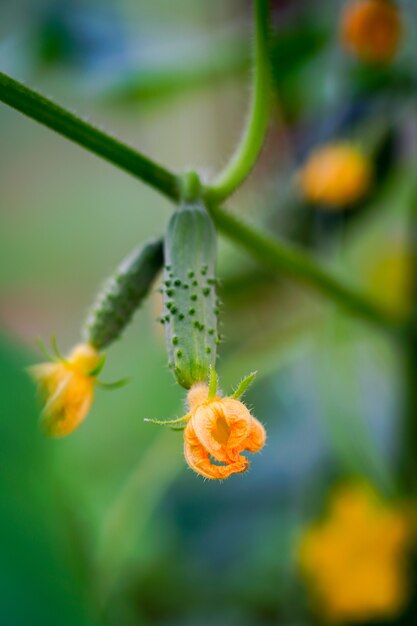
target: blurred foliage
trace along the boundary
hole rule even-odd
[[[37,429],[37,409],[33,394],[33,389],[23,369],[28,357],[2,337],[0,344],[1,403],[0,413],[1,433],[0,474],[2,487],[0,494],[0,543],[1,559],[0,578],[1,582],[0,611],[2,622],[10,624],[44,624],[49,621],[65,624],[89,624],[88,606],[85,602],[85,573],[83,559],[83,546],[79,545],[68,517],[68,503],[51,473],[51,449]]]

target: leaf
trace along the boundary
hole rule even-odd
[[[55,335],[52,335],[50,339],[51,349],[52,347],[52,352],[56,359],[60,361],[65,361],[65,360],[60,351],[57,339]]]
[[[144,421],[147,422],[162,426],[176,426],[185,422],[189,419],[190,415],[186,414],[185,416],[171,420],[160,420],[148,418],[145,418]]]
[[[124,379],[120,379],[113,382],[108,383],[100,381],[97,381],[97,384],[102,388],[106,390],[111,390],[120,388],[125,386],[130,382],[130,378],[122,378]]]
[[[95,368],[89,372],[89,376],[92,377],[96,377],[99,375],[103,368],[106,360],[106,355],[104,352],[100,357],[100,358]],[[128,379],[123,379],[126,380]],[[104,384],[106,383],[101,383]]]
[[[49,361],[55,361],[55,357],[50,353],[41,337],[37,337],[35,341],[36,346],[40,353]]]
[[[247,390],[253,382],[257,374],[257,372],[252,372],[241,381],[231,396],[231,398],[235,399],[239,399]]]

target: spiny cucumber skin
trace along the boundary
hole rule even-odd
[[[169,362],[178,383],[188,390],[195,383],[208,380],[211,366],[215,366],[218,340],[217,321],[216,281],[215,276],[217,248],[216,233],[210,217],[203,204],[196,203],[182,205],[173,215],[168,226],[164,247],[163,311],[161,321],[165,325]]]
[[[117,339],[130,321],[133,315],[148,293],[157,275],[163,267],[163,243],[161,239],[149,241],[133,250],[131,254],[123,260],[113,275],[108,278],[104,285],[88,315],[84,331],[84,338],[97,349],[101,351]]]

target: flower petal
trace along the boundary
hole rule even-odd
[[[265,429],[261,423],[256,418],[252,417],[252,423],[250,432],[248,437],[245,442],[245,446],[244,449],[254,453],[260,451],[263,447],[265,443],[266,439],[266,433]]]
[[[210,461],[209,454],[198,438],[194,430],[191,420],[184,431],[184,452],[185,458],[189,466],[197,473],[209,479],[224,479],[235,473],[241,473],[247,470],[249,463],[244,457],[239,457],[239,459],[226,465],[215,465]]]
[[[244,443],[250,433],[252,417],[248,410],[240,401],[229,398],[217,398],[199,406],[192,414],[191,420],[197,437],[211,456],[218,461],[223,462],[236,461],[240,453],[244,448]]]
[[[66,372],[65,367],[66,366],[59,362],[53,362],[49,363],[43,363],[32,366],[27,370],[38,385],[39,392],[45,399],[54,393],[62,377]]]
[[[67,435],[77,428],[89,412],[93,400],[94,390],[94,382],[84,377],[79,377],[69,374],[61,383],[45,405],[42,415],[42,425],[49,436],[60,437]]]
[[[190,410],[194,410],[200,405],[204,403],[208,400],[209,392],[208,386],[204,383],[197,383],[190,388],[187,395],[187,403]]]
[[[75,346],[69,355],[67,362],[79,375],[86,376],[91,376],[94,371],[99,365],[103,357],[93,346],[87,343],[82,343]]]

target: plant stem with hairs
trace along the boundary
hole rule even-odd
[[[183,177],[172,172],[145,156],[41,95],[0,72],[0,100],[8,105],[133,175],[174,202],[180,200]],[[241,246],[262,264],[296,280],[317,291],[361,318],[387,331],[397,333],[400,327],[400,322],[381,309],[364,295],[335,277],[306,253],[289,244],[280,241],[256,229],[242,220],[234,217],[211,199],[208,206],[218,230]]]

